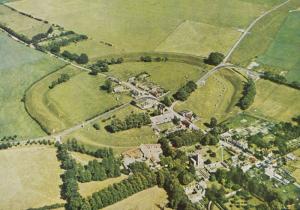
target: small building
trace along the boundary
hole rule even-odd
[[[179,114],[184,117],[190,121],[193,121],[195,119],[195,115],[192,111],[184,110],[182,111],[180,111]]]
[[[165,112],[164,114],[152,117],[151,118],[152,125],[157,125],[165,123],[170,122],[174,119],[175,116],[174,113],[170,112]]]

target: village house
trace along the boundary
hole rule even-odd
[[[184,117],[190,121],[193,121],[195,119],[195,115],[192,111],[184,110],[182,111],[180,111],[179,114]]]
[[[165,112],[164,114],[156,116],[150,118],[152,123],[152,125],[157,125],[165,123],[170,122],[174,119],[175,116],[173,112]]]

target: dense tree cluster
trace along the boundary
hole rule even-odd
[[[70,59],[68,60],[74,61],[79,64],[84,64],[88,63],[89,59],[87,55],[88,54],[83,53],[79,55],[75,53],[70,53],[70,52],[65,50],[61,55],[65,58]]]
[[[179,130],[181,131],[177,131],[168,135],[167,137],[170,141],[174,147],[179,147],[193,145],[200,142],[201,140],[204,136],[203,132],[199,130],[197,131]]]
[[[49,89],[53,89],[56,85],[66,82],[70,79],[70,76],[68,74],[64,73],[60,75],[60,77],[56,80],[54,80],[51,84],[50,86],[49,84]]]
[[[66,46],[73,42],[77,42],[79,41],[88,39],[89,38],[85,35],[79,35],[74,33],[72,36],[65,38],[63,37],[59,39],[55,40],[54,40],[51,42],[45,47],[46,49],[47,50],[53,53],[57,53],[59,52],[61,47]]]
[[[133,128],[139,128],[145,125],[147,125],[151,123],[150,116],[146,113],[142,113],[134,114],[136,113],[132,113],[126,117],[124,121],[123,121],[119,119],[114,119],[112,120],[110,125],[106,126],[106,128],[108,131],[113,133],[121,131],[126,130]]]
[[[32,42],[35,43],[35,44],[43,39],[47,38],[49,35],[50,34],[53,32],[53,29],[51,25],[50,27],[46,33],[40,33],[32,37]]]
[[[195,91],[197,88],[197,86],[195,82],[191,81],[188,81],[190,82],[186,82],[188,83],[182,87],[174,94],[174,98],[178,100],[183,101],[187,100],[187,99],[191,93]]]
[[[14,145],[8,142],[6,143],[1,143],[0,146],[0,150],[1,150],[10,148]]]
[[[90,67],[92,70],[90,74],[94,75],[98,75],[96,74],[103,72],[108,72],[109,70],[109,65],[120,64],[124,62],[124,59],[121,57],[120,57],[116,59],[115,58],[111,58],[111,60],[106,60],[108,59],[103,60],[99,60],[95,63],[90,66]]]
[[[212,65],[218,65],[223,61],[225,57],[222,53],[216,52],[212,52],[212,54],[211,52],[209,56],[205,61],[205,63]]]
[[[287,80],[284,76],[272,73],[273,72],[266,72],[261,76],[264,80],[265,79],[281,84],[289,86],[293,88],[298,89],[300,90],[300,83],[296,81],[292,82],[287,81]]]
[[[243,95],[238,104],[238,105],[242,110],[246,110],[247,109],[251,106],[254,101],[256,93],[256,91],[255,84],[253,80],[249,79],[247,83],[245,84],[243,92]]]
[[[112,93],[113,89],[113,85],[111,80],[107,79],[104,83],[100,88],[103,90],[107,91],[107,93]]]
[[[163,100],[161,102],[165,105],[169,107],[171,106],[173,101],[172,100],[170,97],[166,96],[165,96]]]

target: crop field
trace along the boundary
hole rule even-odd
[[[200,78],[206,71],[200,67],[187,64],[183,63],[171,62],[153,62],[149,63],[141,62],[127,62],[129,63],[124,63],[120,65],[115,65],[111,66],[110,71],[107,73],[123,80],[127,80],[131,77],[135,76],[142,72],[147,72],[150,76],[150,80],[156,84],[161,85],[164,89],[172,91],[176,91],[180,87],[184,85],[187,81],[192,80],[196,80]]]
[[[60,199],[60,190],[59,186],[61,183],[60,175],[62,171],[59,166],[59,162],[57,161],[55,148],[36,146],[29,146],[31,147],[14,148],[3,151],[0,151],[0,168],[1,166],[0,175],[0,189],[1,193],[0,200],[0,209],[26,209],[34,206],[35,208],[54,203],[63,203],[64,201]]]
[[[111,120],[110,119],[104,120],[106,119],[97,121],[100,126],[100,130],[95,130],[92,125],[88,125],[81,129],[71,134],[65,138],[65,140],[75,138],[81,143],[91,148],[108,147],[113,148],[115,153],[119,153],[126,150],[130,149],[130,148],[138,146],[143,143],[156,143],[158,140],[150,126],[144,126],[141,128],[135,128],[115,133],[109,133],[105,128],[106,125],[110,124]],[[132,112],[137,113],[142,112],[141,110],[132,106],[127,107],[115,112],[114,115],[117,118],[122,120],[123,119]]]
[[[202,87],[198,87],[198,89],[190,95],[190,97],[184,102],[178,102],[175,106],[176,111],[186,110],[190,110],[197,114],[201,119],[201,123],[209,121],[211,117],[216,117],[220,122],[226,118],[239,110],[236,106],[236,104],[240,98],[243,88],[243,82],[245,78],[238,74],[227,69],[223,69],[215,74],[207,80],[206,84]]]
[[[153,187],[151,188],[150,188],[135,194],[131,196],[130,197],[108,207],[104,208],[104,210],[114,210],[118,209],[127,210],[135,210],[139,209],[148,210],[157,210],[162,209],[162,207],[166,205],[168,201],[167,200],[167,193],[162,189],[157,187]],[[169,210],[169,208],[165,208],[163,209]]]
[[[43,133],[39,126],[31,119],[24,109],[24,105],[21,101],[25,91],[31,84],[45,75],[59,68],[63,65],[61,62],[46,56],[38,52],[23,46],[12,40],[4,34],[0,32],[0,44],[1,48],[0,55],[0,110],[0,137],[10,135],[17,135],[25,137],[31,137],[43,135]]]
[[[99,191],[115,183],[121,182],[123,180],[127,178],[127,176],[122,174],[121,176],[114,178],[110,178],[103,181],[94,181],[86,183],[79,183],[79,193],[84,197],[90,196],[91,195],[95,192]]]
[[[256,87],[257,93],[253,105],[250,107],[249,111],[254,114],[259,116],[259,115],[276,120],[285,121],[291,121],[292,117],[299,116],[300,104],[299,102],[300,98],[300,91],[286,86],[281,85],[265,80],[260,80],[256,82]]]
[[[87,42],[99,43],[101,42],[108,43],[115,49],[121,52],[139,52],[155,50],[159,46],[171,35],[169,44],[174,46],[174,36],[181,38],[175,44],[182,42],[190,44],[191,49],[181,49],[186,52],[204,55],[209,49],[214,50],[215,45],[209,40],[204,39],[202,34],[201,39],[194,36],[188,37],[183,29],[178,32],[178,28],[186,20],[194,22],[197,30],[207,29],[209,34],[213,35],[212,40],[218,40],[218,43],[224,42],[220,48],[224,51],[236,36],[239,28],[244,28],[256,17],[271,5],[267,5],[239,0],[226,1],[222,0],[193,0],[183,1],[177,0],[171,1],[147,0],[143,1],[135,0],[125,4],[120,0],[107,1],[101,0],[92,1],[86,4],[84,0],[69,0],[65,1],[55,0],[22,0],[20,1],[8,3],[11,6],[25,12],[71,29],[79,33],[88,35],[90,38]],[[87,50],[91,57],[95,57],[99,50]],[[203,44],[205,48],[203,52],[198,52],[199,46]],[[173,46],[164,46],[167,49],[172,49]],[[225,29],[216,30],[215,27],[221,27]],[[111,49],[108,49],[107,55],[111,53]],[[77,17],[75,22],[72,17]],[[93,44],[85,44],[90,46]]]
[[[83,121],[96,115],[102,113],[115,106],[124,103],[129,102],[130,97],[126,95],[119,95],[109,94],[105,91],[99,88],[104,84],[105,78],[101,76],[91,76],[86,72],[82,72],[72,67],[68,66],[52,74],[35,84],[26,94],[26,104],[27,108],[31,114],[36,119],[50,132],[55,132],[69,127]],[[51,82],[58,79],[62,73],[66,73],[70,75],[71,79],[64,83],[58,85],[52,89],[48,89]]]
[[[274,66],[283,70],[288,71],[287,75],[287,79],[292,82],[293,81],[300,81],[300,72],[299,68],[300,64],[300,32],[299,27],[300,29],[300,11],[296,12],[290,12],[280,29],[275,38],[275,39],[264,55],[263,55],[257,60],[262,63],[270,66]]]
[[[290,10],[294,10],[300,7],[300,2],[297,0],[292,0],[279,9],[266,16],[257,23],[251,31],[249,35],[244,39],[236,50],[233,54],[231,58],[231,62],[242,65],[247,66],[251,61],[251,60],[261,56],[267,51],[276,38],[277,33],[278,33],[287,17],[290,13],[289,12]]]
[[[22,34],[29,38],[30,39],[35,35],[39,33],[45,33],[50,28],[50,24],[48,24],[23,15],[17,12],[12,10],[6,6],[0,5],[0,22],[18,33]]]

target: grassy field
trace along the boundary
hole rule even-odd
[[[299,100],[300,102],[300,91],[286,86],[281,85],[265,80],[260,80],[256,82],[256,87],[257,93],[253,105],[250,107],[249,111],[254,114],[260,116],[258,115],[264,116],[271,119],[283,121],[291,121],[291,118],[299,115],[300,105]]]
[[[35,84],[26,94],[26,105],[30,113],[45,127],[51,132],[55,132],[71,126],[103,112],[115,106],[129,101],[130,97],[126,95],[118,95],[110,94],[100,89],[100,86],[104,84],[105,78],[100,76],[92,76],[85,72],[78,70],[70,66],[69,66],[52,74]],[[70,80],[51,89],[48,87],[51,83],[53,81],[60,77],[61,73],[66,73],[72,76]]]
[[[85,154],[77,152],[70,152],[71,155],[76,161],[77,162],[81,164],[86,165],[89,161],[94,160],[99,158],[96,158],[92,156]],[[98,159],[100,160],[100,158]]]
[[[22,0],[8,4],[13,7],[49,21],[71,29],[79,33],[88,35],[90,38],[88,42],[96,43],[103,42],[110,43],[112,47],[121,52],[133,52],[150,51],[155,49],[186,20],[212,25],[213,26],[207,28],[221,27],[225,28],[226,35],[220,33],[222,30],[215,34],[217,39],[221,38],[225,42],[229,42],[233,38],[231,35],[240,28],[244,28],[256,17],[270,5],[259,4],[238,0],[225,1],[223,0],[189,0],[185,1],[177,0],[170,1],[148,0],[143,1],[135,0],[125,3],[120,0],[107,1],[101,0],[97,0],[87,3],[83,0],[68,0],[64,1],[56,0]],[[182,41],[193,42],[193,37],[187,37],[183,35],[178,36],[183,40],[178,40],[178,42]],[[201,39],[195,42],[197,43],[196,50],[192,49],[189,52],[194,52],[199,49],[198,44],[207,40]],[[90,56],[93,57],[97,56],[98,50],[92,50]],[[77,17],[75,21],[69,17]],[[191,48],[196,47],[191,44]],[[109,48],[107,54],[111,52]],[[172,41],[171,45],[175,44]],[[90,46],[93,44],[86,44]],[[224,38],[220,37],[224,35]]]
[[[26,209],[34,206],[35,208],[55,203],[60,203],[65,202],[60,199],[60,190],[59,186],[61,183],[60,175],[62,171],[59,166],[59,162],[57,161],[55,148],[36,146],[29,146],[31,147],[14,148],[6,150],[0,151],[0,168],[1,166],[0,175],[0,190],[1,194],[0,199],[0,209]]]
[[[140,128],[136,128],[123,131],[115,133],[110,133],[106,131],[105,126],[109,124],[111,120],[106,120],[104,123],[103,120],[99,120],[98,123],[101,127],[100,130],[96,130],[90,125],[85,126],[84,128],[73,133],[68,136],[64,139],[66,141],[67,139],[76,138],[78,142],[82,143],[91,148],[106,147],[111,147],[114,149],[115,153],[119,153],[123,151],[127,150],[133,147],[138,146],[143,143],[156,143],[158,139],[155,135],[151,127],[147,126]],[[132,112],[137,113],[142,111],[132,106],[130,106],[125,108],[114,113],[117,118],[122,119],[128,115]]]
[[[264,54],[257,60],[260,62],[267,65],[282,69],[282,71],[288,71],[287,76],[288,81],[300,81],[300,72],[299,68],[300,64],[300,39],[299,41],[300,33],[300,11],[296,12],[290,12],[285,20],[276,36],[274,41],[268,49],[265,54]]]
[[[14,11],[7,7],[2,5],[0,5],[0,22],[13,30],[18,33],[24,35],[30,39],[35,35],[41,33],[45,33],[50,28],[50,24],[47,24],[43,22],[28,17],[18,13],[18,12]]]
[[[31,119],[24,109],[24,105],[21,100],[25,91],[32,83],[63,65],[62,63],[57,60],[47,57],[43,54],[23,46],[12,40],[4,34],[0,32],[0,44],[1,48],[0,53],[0,107],[0,138],[3,136],[16,134],[20,136],[29,137],[43,135],[43,133],[39,126]]]
[[[185,102],[180,102],[175,105],[175,111],[190,110],[197,114],[201,119],[198,123],[208,122],[212,116],[216,117],[219,121],[223,120],[234,113],[236,113],[239,109],[235,106],[240,98],[243,87],[243,82],[245,78],[238,74],[227,69],[223,69],[215,74],[207,80],[206,84],[202,87],[198,87],[198,89],[194,92],[191,95]]]
[[[262,19],[257,23],[251,31],[249,35],[244,39],[236,50],[233,54],[231,58],[231,62],[239,64],[246,66],[250,63],[251,60],[256,58],[264,54],[271,45],[276,38],[277,34],[289,13],[290,10],[296,9],[300,7],[300,2],[297,0],[291,0],[291,1],[279,9],[273,12]]]
[[[165,206],[167,203],[167,193],[162,189],[157,187],[153,187],[140,192],[136,194],[113,205],[104,208],[104,210],[114,210],[118,209],[127,210],[137,210],[141,209],[146,210],[157,210],[162,209],[159,207]],[[169,208],[163,208],[167,210]]]
[[[125,175],[121,175],[121,176],[114,178],[110,178],[103,181],[94,181],[86,183],[79,183],[79,193],[84,197],[86,197],[92,195],[92,193],[99,191],[115,183],[121,182],[123,180],[127,178],[127,176]]]
[[[129,63],[124,63],[120,65],[115,65],[111,66],[111,70],[107,73],[110,75],[113,75],[123,80],[126,80],[131,77],[135,76],[144,71],[150,74],[150,80],[155,83],[161,85],[164,89],[174,91],[185,84],[188,80],[196,80],[200,78],[205,72],[201,67],[195,66],[183,63],[171,62],[153,62],[149,63],[141,62],[127,62]]]

